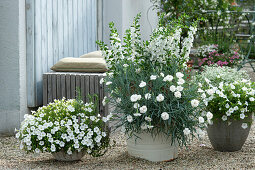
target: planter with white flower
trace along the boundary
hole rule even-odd
[[[138,21],[140,16],[139,14],[135,19],[133,25],[126,32],[124,39],[125,44],[121,44],[117,31],[113,23],[110,24],[111,32],[111,50],[103,42],[99,42],[103,54],[111,71],[103,81],[106,83],[109,96],[107,99],[115,109],[114,113],[118,122],[115,126],[124,128],[127,138],[127,150],[130,155],[152,161],[162,161],[176,159],[178,152],[178,147],[185,145],[189,142],[192,136],[193,137],[204,132],[200,129],[204,127],[204,122],[199,120],[199,101],[196,99],[198,96],[196,85],[191,84],[186,74],[187,68],[187,61],[189,61],[189,54],[193,41],[196,28],[194,25],[190,27],[188,37],[181,37],[182,27],[187,27],[181,24],[180,20],[172,23],[167,27],[163,27],[160,22],[158,28],[154,30],[149,41],[145,42],[141,41]]]
[[[96,110],[96,106],[92,103],[88,103],[84,104],[81,100],[69,99],[70,100],[63,99],[61,100],[56,100],[48,105],[40,108],[31,115],[25,115],[25,119],[22,123],[20,129],[16,135],[20,142],[20,148],[28,152],[36,153],[47,152],[52,153],[55,159],[63,161],[72,161],[79,160],[87,153],[93,156],[101,156],[109,145],[109,137],[104,130],[104,124],[109,120],[111,116],[105,117],[101,117]]]
[[[249,133],[252,120],[252,115],[255,109],[255,84],[249,80],[246,79],[247,75],[243,72],[238,72],[237,70],[226,67],[221,68],[213,66],[215,67],[206,67],[204,72],[198,76],[200,89],[198,90],[202,95],[203,101],[206,106],[206,112],[204,112],[204,116],[208,118],[207,119],[209,124],[207,130],[209,138],[214,149],[220,151],[237,151],[241,149],[247,138]]]

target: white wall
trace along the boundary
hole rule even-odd
[[[0,135],[9,135],[14,133],[14,129],[18,127],[24,115],[27,111],[26,104],[26,52],[25,43],[26,42],[25,35],[25,0],[1,0],[0,3]]]
[[[109,32],[108,23],[112,21],[114,22],[116,26],[121,37],[123,37],[123,33],[124,34],[126,29],[132,24],[133,19],[137,14],[141,12],[142,16],[140,21],[142,37],[144,40],[148,39],[150,34],[151,34],[151,27],[153,28],[152,29],[156,27],[157,23],[157,16],[156,11],[151,9],[152,3],[148,0],[103,0],[103,38],[104,42],[109,42]],[[147,11],[148,13],[148,20],[147,17]]]

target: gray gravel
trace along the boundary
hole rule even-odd
[[[103,157],[95,158],[85,155],[81,161],[75,162],[59,162],[54,160],[51,154],[46,153],[38,154],[28,154],[18,149],[17,140],[13,137],[0,137],[0,169],[72,169],[122,169],[120,170],[129,169],[194,169],[255,169],[255,128],[253,125],[249,136],[241,151],[226,153],[214,151],[207,137],[202,140],[195,139],[192,144],[179,150],[179,154],[176,160],[169,162],[154,163],[132,157],[127,154],[125,136],[120,132],[113,133],[111,138],[117,142],[115,146],[111,149]],[[250,74],[254,82],[255,76],[250,67],[244,67]]]
[[[124,135],[120,132],[113,134],[112,138],[118,143],[102,157],[98,158],[94,158],[87,155],[80,161],[71,163],[69,162],[59,162],[54,160],[51,154],[45,153],[34,155],[36,154],[27,154],[19,150],[16,139],[13,137],[6,137],[0,138],[0,146],[1,150],[0,155],[0,169],[122,169],[193,169],[255,169],[255,131],[253,126],[249,136],[241,151],[229,153],[218,152],[213,150],[207,137],[202,140],[195,140],[186,148],[180,149],[178,158],[171,162],[167,162],[153,163],[148,161],[135,158],[128,155],[126,149],[126,143]]]

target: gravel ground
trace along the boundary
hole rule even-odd
[[[127,154],[125,136],[120,132],[115,132],[111,138],[117,142],[115,146],[111,149],[102,157],[98,158],[94,158],[87,155],[84,156],[81,161],[73,162],[60,162],[53,159],[52,155],[47,153],[37,154],[28,154],[18,149],[17,140],[13,137],[0,137],[0,169],[73,169],[122,169],[120,170],[129,169],[194,169],[255,169],[255,128],[253,125],[249,136],[241,151],[227,153],[214,151],[207,137],[202,140],[195,139],[192,144],[179,150],[179,154],[176,160],[169,162],[154,163],[144,160],[132,157]],[[249,66],[243,68],[249,72],[253,81],[255,81],[255,75]]]

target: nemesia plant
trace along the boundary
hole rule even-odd
[[[96,157],[104,154],[104,150],[109,146],[109,137],[107,133],[104,128],[106,122],[110,119],[111,115],[105,117],[101,117],[96,110],[96,106],[92,102],[84,104],[82,100],[70,99],[66,100],[64,97],[62,100],[54,100],[54,102],[47,105],[39,108],[36,112],[32,112],[32,116],[27,114],[24,116],[24,120],[21,124],[21,126],[16,135],[20,142],[20,148],[28,152],[36,153],[45,152],[53,153],[63,151],[70,155],[74,152],[86,152],[91,155]]]
[[[160,133],[164,133],[172,137],[172,142],[178,141],[179,145],[186,145],[190,136],[203,135],[204,122],[200,116],[199,111],[201,106],[198,98],[197,87],[195,84],[191,84],[187,74],[187,63],[190,51],[196,30],[195,25],[189,27],[189,31],[187,37],[181,36],[182,28],[187,26],[179,24],[182,23],[179,19],[164,28],[159,21],[158,27],[152,33],[150,40],[146,41],[141,41],[140,34],[140,27],[139,22],[140,14],[135,19],[133,25],[126,32],[123,45],[112,22],[110,25],[111,33],[111,48],[109,48],[102,42],[98,42],[111,72],[106,73],[107,77],[100,80],[100,83],[105,83],[110,96],[103,102],[110,102],[113,107],[117,122],[116,127],[123,127],[126,133],[129,137],[145,131],[150,132],[154,137]]]
[[[248,75],[243,72],[239,73],[236,69],[233,69],[225,67],[221,68],[215,66],[213,67],[207,67],[202,73],[202,75],[198,75],[198,85],[199,87],[198,92],[200,93],[204,103],[206,107],[206,111],[204,111],[202,115],[206,117],[211,117],[211,120],[207,121],[210,125],[215,121],[221,120],[228,122],[228,124],[235,120],[245,120],[246,122],[242,124],[242,128],[246,129],[251,122],[247,119],[250,115],[254,113],[255,107],[255,83],[247,79]],[[213,71],[213,73],[209,72]]]
[[[242,57],[241,56],[237,51],[233,49],[229,49],[229,52],[227,53],[223,53],[219,51],[218,46],[217,44],[209,44],[211,45],[206,45],[200,46],[197,50],[195,54],[198,58],[199,56],[199,66],[209,65],[208,66],[215,64],[222,67],[223,66],[231,66],[229,67],[237,66],[242,61]]]

